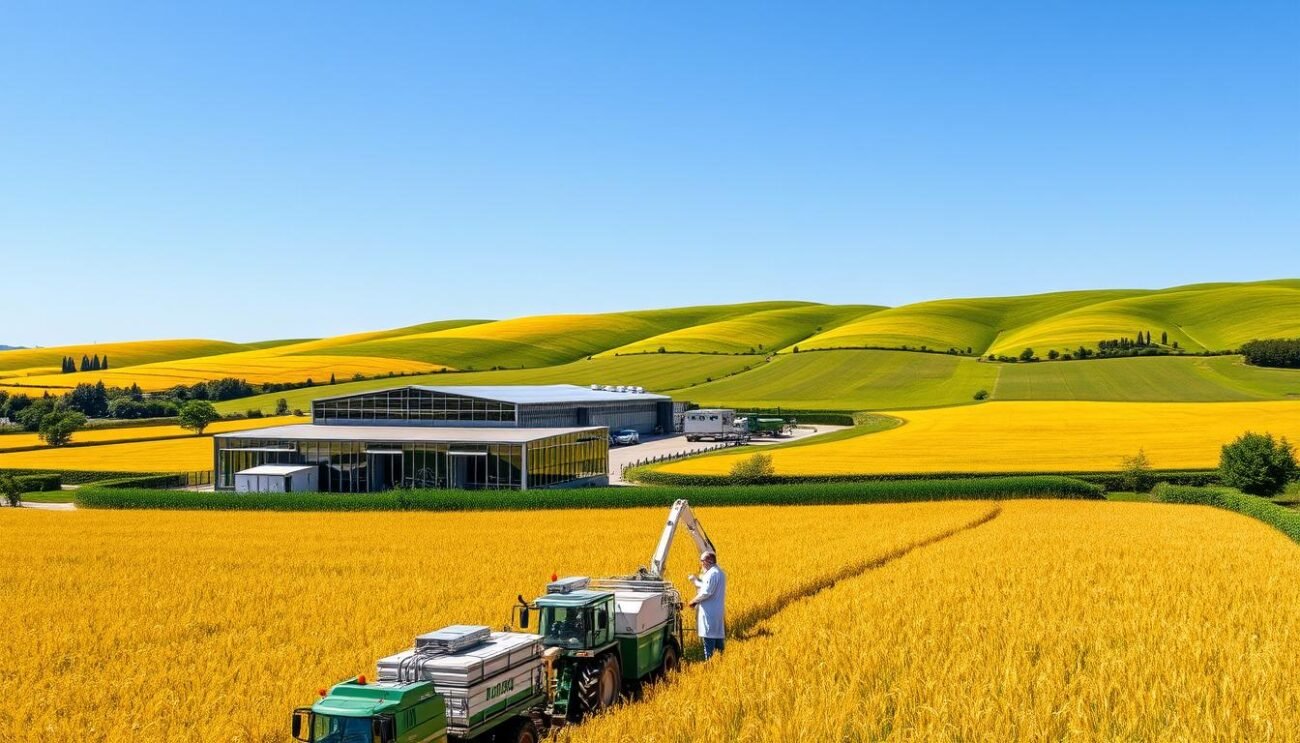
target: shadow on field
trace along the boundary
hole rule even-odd
[[[969,523],[944,531],[922,540],[904,546],[872,559],[848,565],[836,572],[782,593],[743,613],[730,622],[729,640],[741,641],[769,635],[769,631],[759,625],[773,617],[792,603],[811,597],[847,579],[857,577],[872,570],[880,568],[917,550],[937,543],[990,522],[1001,514],[1003,508],[996,502],[989,511]],[[696,645],[689,654],[697,659],[701,658],[700,649]]]

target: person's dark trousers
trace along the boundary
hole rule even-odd
[[[716,653],[723,653],[725,646],[725,639],[702,638],[704,659],[707,661]]]

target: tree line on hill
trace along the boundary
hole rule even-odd
[[[70,373],[109,370],[109,364],[108,357],[106,354],[101,358],[98,354],[88,357],[83,354],[79,366],[73,356],[63,357],[61,364],[61,373],[65,374]]]
[[[1247,364],[1267,367],[1300,369],[1300,338],[1290,339],[1255,340],[1244,343],[1240,350]]]

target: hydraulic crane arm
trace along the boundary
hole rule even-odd
[[[650,564],[649,574],[656,579],[665,579],[666,564],[675,535],[679,527],[684,527],[691,536],[699,552],[714,551],[714,546],[694,514],[687,500],[679,499],[674,503]]]

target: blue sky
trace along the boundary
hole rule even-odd
[[[1300,3],[1292,2],[763,3],[399,2],[371,3],[5,3],[0,14],[0,342],[30,345],[163,337],[267,338],[316,336],[454,317],[500,317],[783,298],[893,304],[929,298],[1300,276]]]

